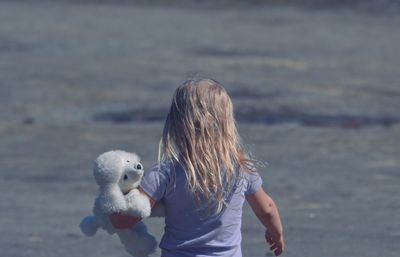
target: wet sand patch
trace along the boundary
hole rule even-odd
[[[283,108],[275,110],[265,109],[244,109],[236,110],[235,116],[238,121],[244,123],[255,123],[268,125],[291,124],[295,124],[300,126],[313,127],[351,129],[358,129],[366,127],[371,127],[375,126],[387,128],[400,123],[400,117],[386,116],[372,116],[362,115],[311,113],[303,112],[296,110]],[[93,120],[97,122],[109,122],[117,124],[136,122],[161,122],[165,120],[167,109],[141,109],[130,109],[132,110],[112,111],[99,113],[93,116]]]

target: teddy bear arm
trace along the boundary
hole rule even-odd
[[[142,194],[139,190],[135,189],[134,188],[126,197],[128,210],[128,214],[142,218],[144,218],[150,216],[151,212],[151,204],[149,199],[146,195]]]

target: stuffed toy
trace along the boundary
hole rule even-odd
[[[114,213],[121,213],[143,218],[150,216],[151,212],[151,206],[148,198],[137,189],[139,185],[144,172],[143,167],[138,156],[135,154],[119,150],[102,153],[95,161],[93,173],[96,181],[99,187],[99,194],[95,201],[93,209],[93,216],[87,216],[81,222],[80,226],[81,230],[86,236],[94,236],[98,228],[102,228],[110,234],[117,234],[121,242],[132,256],[139,257],[144,257],[154,252],[157,246],[157,242],[155,238],[149,234],[145,224],[141,221],[129,229],[115,229],[111,223],[109,216]]]

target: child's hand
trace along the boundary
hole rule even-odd
[[[117,229],[125,229],[129,228],[133,226],[141,220],[141,218],[120,213],[113,213],[110,215],[110,219],[113,226]]]
[[[283,253],[284,247],[284,241],[282,236],[278,238],[277,237],[270,234],[268,230],[265,233],[265,237],[267,242],[271,245],[270,250],[273,251],[276,256],[278,256]]]

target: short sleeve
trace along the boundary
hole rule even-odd
[[[263,182],[262,179],[257,171],[251,171],[248,173],[247,180],[247,187],[245,193],[245,195],[249,195],[254,194],[257,190],[261,188]]]
[[[166,192],[169,182],[168,170],[165,170],[169,168],[164,165],[157,165],[154,167],[149,171],[145,172],[140,185],[143,191],[146,193],[157,202],[161,200],[164,196]]]

